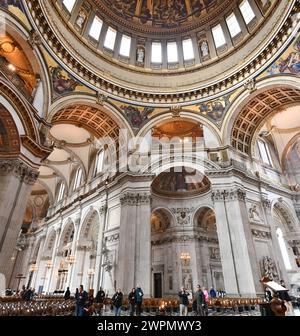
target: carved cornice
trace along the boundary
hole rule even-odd
[[[111,243],[115,242],[119,240],[119,233],[117,233],[106,237],[105,240],[107,243]]]
[[[129,193],[125,193],[120,196],[120,199],[121,205],[128,205],[133,206],[137,205],[150,204],[151,202],[151,195],[149,194],[144,193],[144,194]]]
[[[199,234],[194,234],[190,235],[172,236],[168,236],[161,239],[152,241],[151,244],[154,245],[160,245],[170,243],[174,243],[172,242],[178,243],[182,243],[196,240],[209,243],[218,244],[218,239],[210,237],[203,236]]]
[[[18,178],[18,179],[26,184],[31,185],[33,185],[37,179],[39,175],[39,172],[26,165],[25,163],[19,160],[0,160],[0,175],[7,175],[12,174]]]
[[[212,199],[214,202],[223,201],[232,201],[234,200],[245,201],[246,193],[246,192],[239,188],[235,189],[216,190],[212,191]]]
[[[265,239],[271,239],[271,233],[266,231],[256,230],[257,229],[252,229],[251,231],[253,236],[256,238]]]
[[[187,225],[191,224],[191,216],[192,214],[195,210],[196,209],[192,207],[190,208],[171,208],[171,210],[174,214],[177,222],[179,225]]]
[[[271,208],[271,201],[267,198],[262,198],[261,202],[263,207],[265,210],[269,210],[270,212]]]
[[[99,212],[101,216],[102,215],[107,211],[107,205],[103,205],[99,208]]]
[[[104,69],[98,70],[79,60],[80,56],[79,54],[75,56],[69,52],[67,46],[67,41],[61,42],[54,30],[41,7],[39,0],[25,0],[31,21],[41,33],[45,42],[49,50],[51,49],[59,63],[63,63],[73,74],[77,76],[90,87],[98,92],[100,87],[109,96],[115,97],[119,100],[133,101],[137,101],[144,105],[169,105],[171,101],[174,104],[187,105],[194,101],[198,101],[222,94],[222,92],[232,90],[237,88],[261,69],[267,61],[274,57],[282,45],[290,35],[293,21],[292,16],[298,12],[299,1],[297,0],[286,19],[281,28],[276,30],[277,34],[272,39],[268,40],[268,44],[254,57],[253,57],[249,63],[245,63],[243,67],[238,68],[225,78],[221,78],[210,84],[204,86],[192,87],[179,95],[177,91],[164,92],[160,91],[159,93],[148,90],[134,88],[123,84],[118,78],[114,78],[110,73],[106,73]]]

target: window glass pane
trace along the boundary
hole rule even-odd
[[[192,41],[191,39],[187,39],[182,41],[183,51],[183,56],[185,61],[194,59],[194,53]]]
[[[287,270],[291,270],[292,269],[291,262],[290,262],[288,253],[285,241],[283,237],[283,234],[281,229],[279,227],[276,231],[277,236],[280,248],[284,262],[285,266]]]
[[[231,37],[235,37],[237,35],[241,32],[241,29],[238,22],[236,17],[234,13],[233,13],[228,17],[226,19],[227,24]]]
[[[244,0],[240,5],[240,10],[244,19],[245,23],[248,24],[255,18],[255,15],[248,1],[249,0]]]
[[[168,42],[167,45],[167,51],[168,63],[177,63],[178,61],[178,54],[177,43],[175,42]]]
[[[64,5],[71,14],[72,10],[73,9],[76,2],[76,0],[63,0],[63,3]]]
[[[124,35],[123,35],[121,40],[120,51],[120,55],[127,57],[131,56],[130,55],[131,39],[131,37]]]
[[[162,50],[161,43],[159,42],[152,42],[152,46],[151,59],[152,63],[162,63]]]
[[[105,38],[104,47],[108,49],[113,50],[114,48],[116,38],[116,34],[117,34],[116,30],[110,27],[109,27],[107,31],[106,37]]]
[[[222,28],[220,24],[212,28],[212,32],[215,43],[216,48],[218,48],[223,45],[227,43],[226,42]]]
[[[268,146],[264,141],[258,140],[258,145],[260,156],[262,161],[267,164],[272,165],[271,157],[270,152]]]
[[[103,165],[104,156],[104,152],[102,149],[101,152],[98,153],[95,167],[95,174],[93,175],[96,175],[102,171]]]
[[[99,40],[100,35],[103,23],[103,21],[97,16],[96,15],[91,26],[89,33],[90,36],[96,40]]]

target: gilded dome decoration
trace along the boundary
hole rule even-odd
[[[220,1],[214,0],[158,0],[151,1],[147,0],[117,0],[112,2],[107,0],[102,0],[102,2],[107,4],[116,14],[121,16],[134,22],[138,22],[149,26],[166,28],[177,27],[186,24],[190,24],[192,20],[198,20],[201,16],[213,11]]]

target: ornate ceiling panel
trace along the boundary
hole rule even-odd
[[[63,123],[76,125],[77,126],[86,129],[98,138],[108,136],[115,140],[118,139],[119,133],[119,127],[113,119],[104,112],[99,109],[90,106],[82,105],[77,105],[75,106],[69,106],[65,108],[60,111],[53,117],[52,122],[54,124],[61,124]]]
[[[119,22],[126,26],[129,22],[131,28],[141,31],[162,32],[162,29],[168,32],[174,28],[178,31],[182,29],[192,29],[210,19],[214,18],[230,6],[238,1],[202,0],[129,0],[118,0],[114,1],[104,0],[94,0],[94,3],[107,13],[112,18],[118,18]],[[161,28],[159,29],[152,29],[154,28]]]
[[[231,141],[232,146],[242,152],[250,154],[253,138],[256,132],[263,124],[267,117],[273,113],[278,109],[283,109],[285,106],[300,102],[300,90],[284,88],[274,88],[259,94],[252,99],[250,101],[241,111],[236,119],[232,130]]]
[[[242,32],[237,37],[231,38],[226,25],[226,17],[234,11],[239,12],[232,8],[241,2],[231,1],[162,1],[118,1],[110,2],[105,0],[77,2],[71,13],[64,8],[61,0],[44,1],[38,0],[27,0],[25,8],[30,21],[42,37],[43,43],[51,54],[61,65],[65,65],[70,74],[91,88],[106,95],[128,103],[134,102],[146,106],[161,106],[180,105],[185,106],[195,102],[199,102],[218,97],[241,86],[248,80],[264,69],[287,44],[297,23],[292,18],[293,14],[298,12],[299,0],[288,1],[286,0],[265,2],[261,1],[251,1],[256,17],[248,24],[240,22]],[[182,39],[191,38],[195,55],[192,61],[183,61]],[[223,27],[226,43],[220,47],[216,47],[212,35],[212,28],[219,23]],[[153,64],[151,57],[151,43],[158,40],[161,44],[163,56],[160,64]],[[167,42],[176,40],[179,58],[177,64],[169,63],[167,55]],[[130,53],[127,58],[120,55],[121,38],[124,34],[130,36],[132,40]],[[96,14],[104,22],[95,40],[90,36],[90,28]],[[105,42],[108,26],[114,30],[116,40],[114,46],[106,47]],[[180,23],[175,28],[169,18],[172,10]],[[239,13],[238,20],[243,20]]]

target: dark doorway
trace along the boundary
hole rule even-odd
[[[154,273],[154,297],[157,298],[162,298],[162,274],[160,273]]]

